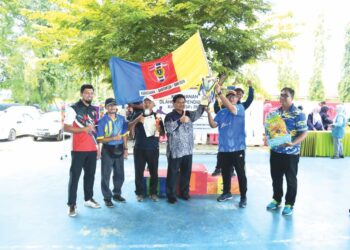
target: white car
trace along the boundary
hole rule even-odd
[[[64,137],[62,118],[61,113],[57,111],[52,111],[54,112],[43,113],[37,122],[34,138],[34,140],[38,140],[40,138],[54,138],[58,141],[64,140],[63,139],[63,135]]]
[[[1,105],[0,118],[0,140],[6,139],[10,141],[15,140],[17,136],[28,135],[34,135],[36,121],[40,116],[40,112],[37,108],[32,106],[10,105]]]

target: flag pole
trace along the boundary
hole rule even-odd
[[[199,37],[201,47],[202,51],[205,56],[205,58],[209,74],[209,76],[212,76],[212,72],[208,62],[207,55],[205,50],[203,44],[200,34],[199,30],[197,30],[197,33]]]

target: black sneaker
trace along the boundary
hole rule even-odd
[[[246,197],[242,198],[242,196],[239,203],[239,207],[241,208],[245,208],[247,204],[247,198]]]
[[[220,195],[217,199],[218,202],[222,202],[233,198],[232,194],[228,193],[229,194],[224,194]]]
[[[168,198],[167,201],[171,204],[175,204],[177,201],[177,199],[175,198]]]
[[[214,173],[213,171],[212,176],[216,176],[221,175],[221,169],[219,168],[215,168]]]
[[[112,201],[110,200],[112,199],[106,199],[108,200],[104,200],[106,206],[110,208],[114,207],[114,205]]]
[[[125,203],[126,201],[127,200],[120,195],[114,195],[113,198],[114,201],[121,202]]]
[[[184,200],[188,201],[190,199],[190,195],[188,194],[182,194],[184,195],[180,195],[179,197]]]
[[[344,155],[340,155],[340,158],[344,158]]]

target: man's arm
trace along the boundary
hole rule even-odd
[[[128,143],[127,145],[128,140],[128,136],[124,135],[123,138],[124,152],[124,159],[127,159],[128,157]]]
[[[64,124],[64,130],[65,132],[74,133],[90,133],[95,132],[95,129],[93,125],[89,125],[85,127],[79,128],[81,127],[73,127],[73,126],[68,124]]]
[[[214,120],[211,115],[211,111],[210,113],[209,108],[206,109],[208,116],[208,121],[211,128],[216,128],[218,126],[216,122]]]
[[[181,124],[180,120],[173,121],[170,117],[170,116],[167,115],[165,118],[165,123],[164,121],[165,128],[167,133],[172,134]]]
[[[306,138],[308,129],[305,115],[304,113],[300,113],[296,120],[296,131],[300,133],[291,143],[287,143],[287,146],[293,146],[300,143]]]
[[[244,105],[245,110],[249,108],[249,107],[253,101],[254,97],[254,88],[252,87],[252,83],[249,79],[248,82],[249,87],[248,96],[245,102],[242,103],[243,107]]]
[[[220,105],[218,100],[215,100],[214,105],[214,111],[216,115],[221,109]]]
[[[139,109],[143,109],[144,107],[142,102],[140,103],[131,103],[127,105],[129,105],[133,108]]]
[[[95,132],[95,128],[94,125],[90,125],[83,127],[73,127],[73,123],[75,119],[76,115],[76,114],[73,108],[72,107],[68,107],[66,110],[66,115],[64,121],[64,130],[65,132],[74,133],[91,133]]]
[[[217,84],[215,87],[217,93],[219,97],[222,102],[222,105],[226,108],[232,113],[235,115],[237,115],[237,110],[236,106],[231,104],[229,100],[222,94],[220,85]]]
[[[159,128],[158,129],[160,136],[163,136],[165,134],[165,130],[163,121],[160,119],[159,124]]]
[[[206,107],[207,106],[201,105],[198,106],[196,111],[189,111],[189,116],[191,121],[194,122],[199,119],[202,115]]]
[[[128,124],[128,130],[130,130],[139,122],[143,122],[143,114],[140,114],[139,116],[132,121],[129,121]]]
[[[299,136],[297,136],[293,142],[287,143],[284,145],[289,146],[293,146],[302,142],[307,136],[307,131],[302,132]]]
[[[121,136],[119,133],[118,135],[109,137],[98,137],[97,140],[99,143],[106,143],[112,141],[117,141],[121,139],[123,139],[121,138],[125,136]]]

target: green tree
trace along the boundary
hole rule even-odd
[[[288,87],[293,88],[296,92],[296,98],[299,88],[299,82],[300,82],[298,73],[296,71],[291,65],[291,63],[289,60],[278,65],[278,89],[283,89],[281,88]]]
[[[324,20],[323,16],[320,16],[320,18],[318,26],[316,29],[315,34],[315,41],[314,58],[313,73],[309,83],[309,99],[311,100],[315,100],[319,101],[324,100],[325,97],[323,81],[322,78],[323,74],[322,74],[324,66],[325,48],[324,44],[325,42],[326,36],[324,28]]]
[[[11,89],[14,101],[29,104],[39,104],[44,109],[57,98],[65,100],[70,99],[77,93],[78,87],[83,80],[81,72],[77,71],[69,61],[66,53],[60,53],[64,49],[66,45],[61,46],[48,34],[42,35],[38,30],[38,26],[42,29],[49,24],[45,19],[30,19],[25,13],[32,12],[48,11],[51,9],[56,9],[55,5],[47,1],[33,0],[26,0],[24,1],[9,1],[0,6],[0,13],[6,13],[6,16],[0,14],[0,18],[7,22],[1,22],[0,27],[3,31],[1,37],[2,41],[0,51],[2,55],[0,63],[1,87]],[[3,61],[7,63],[1,63]]]
[[[217,72],[225,72],[234,77],[237,73],[240,66],[265,57],[267,52],[284,46],[291,33],[271,28],[272,18],[266,18],[270,8],[266,0],[210,0],[206,1],[198,0],[191,1],[175,0],[123,0],[119,1],[109,0],[100,1],[92,0],[52,0],[48,1],[32,0],[17,1],[18,6],[15,18],[20,22],[20,36],[15,39],[20,54],[13,59],[18,59],[22,56],[22,64],[12,64],[11,72],[20,72],[10,76],[7,81],[13,90],[15,99],[28,103],[38,103],[44,106],[58,97],[64,100],[73,98],[76,94],[79,85],[84,82],[89,82],[95,85],[97,92],[104,96],[110,93],[110,77],[108,62],[111,56],[116,56],[133,61],[146,61],[158,58],[174,50],[198,30],[199,30],[213,70]],[[22,93],[15,88],[26,89]]]
[[[350,23],[347,28],[346,33],[345,49],[343,61],[343,71],[341,80],[338,86],[338,91],[340,100],[343,102],[350,102]]]
[[[86,72],[97,74],[108,71],[108,60],[113,55],[132,61],[146,61],[160,57],[174,50],[198,30],[201,34],[204,46],[208,53],[212,68],[216,71],[232,71],[236,70],[245,63],[264,57],[267,51],[276,48],[278,39],[283,38],[284,34],[273,34],[270,29],[271,25],[267,22],[262,22],[260,18],[268,12],[270,7],[266,1],[260,0],[240,0],[236,1],[226,0],[189,1],[173,0],[149,1],[141,0],[117,1],[108,0],[99,2],[94,0],[84,1],[53,1],[58,9],[45,12],[29,12],[29,18],[46,20],[47,25],[38,29],[42,40],[54,37],[58,41],[65,39],[67,44],[71,45],[69,52],[70,58]]]
[[[18,5],[17,1],[0,1],[0,88],[7,88],[10,86],[5,82],[9,77],[9,73],[8,64],[10,60],[9,58],[15,54],[14,48],[16,38],[14,33],[13,28],[15,24],[15,17],[18,12]]]

